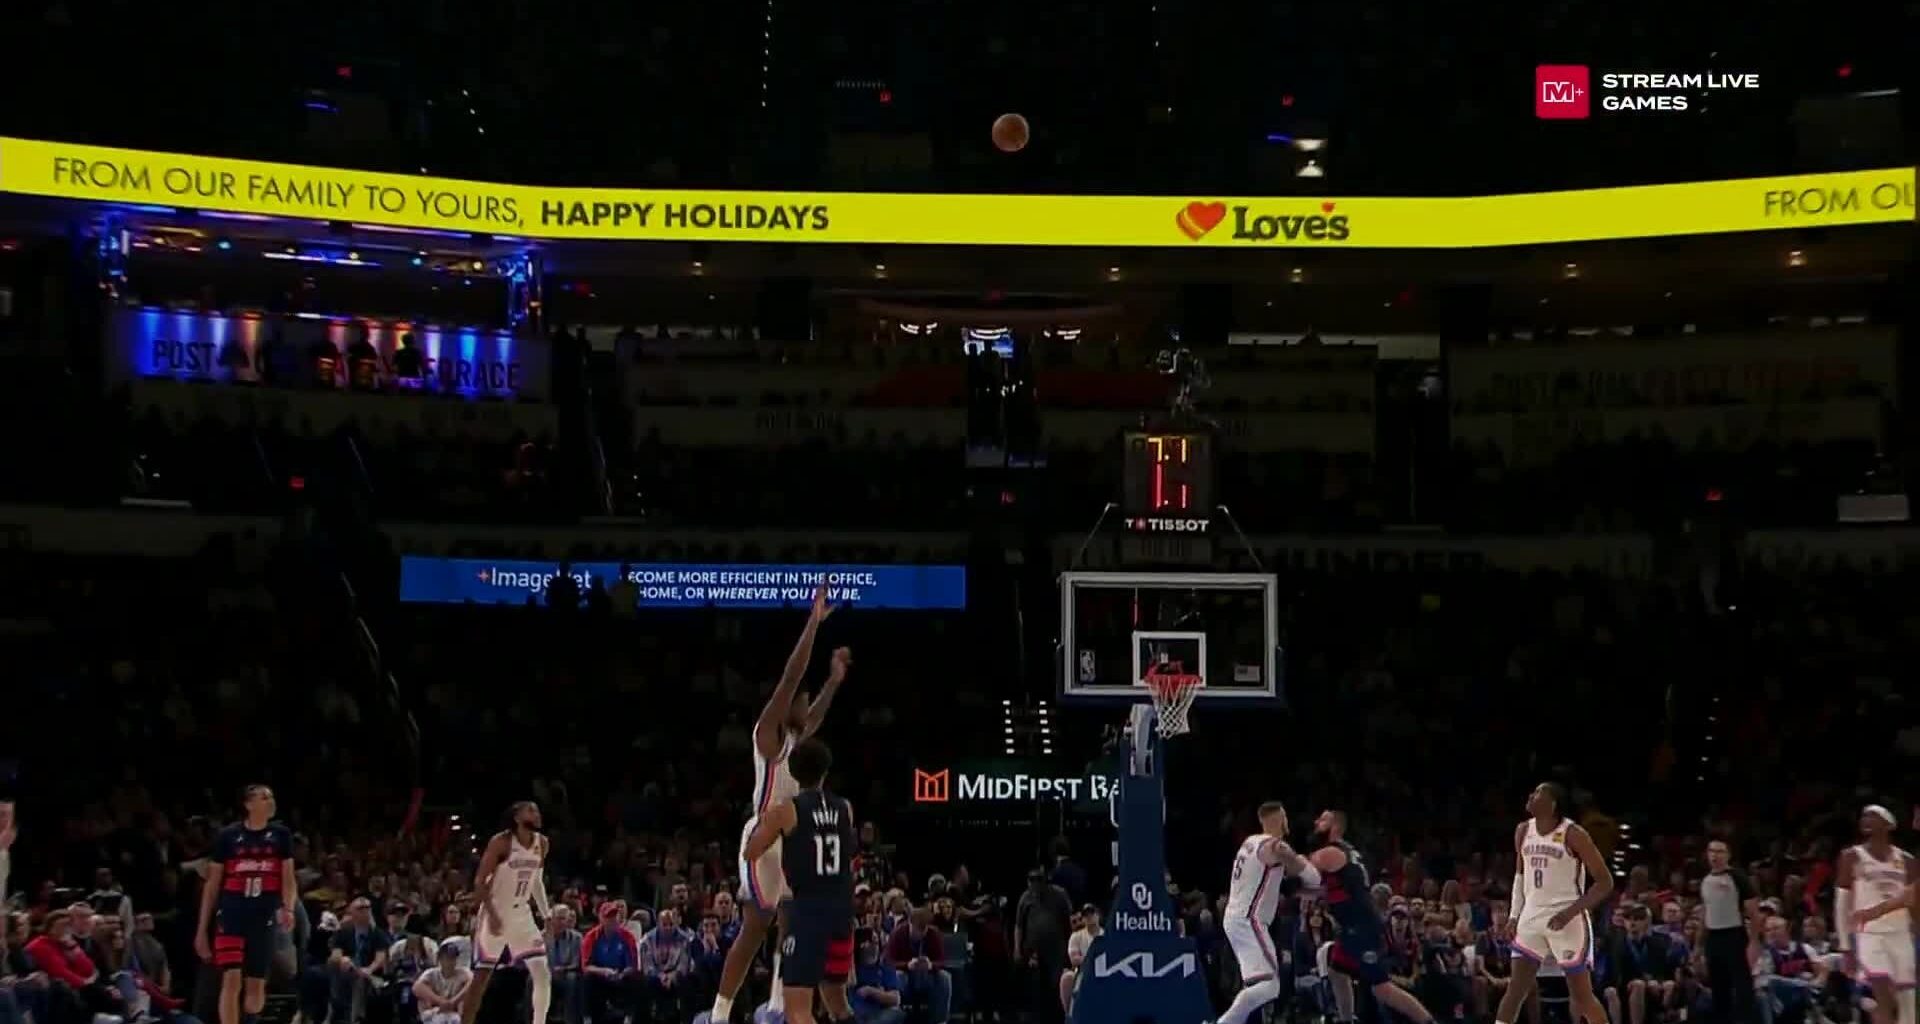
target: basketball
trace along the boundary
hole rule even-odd
[[[994,145],[1003,152],[1012,153],[1020,151],[1027,145],[1029,138],[1029,124],[1022,114],[1015,113],[1007,113],[1000,116],[993,122],[991,134]]]

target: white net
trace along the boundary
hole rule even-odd
[[[1201,678],[1196,675],[1156,672],[1149,672],[1144,680],[1151,694],[1157,717],[1157,732],[1164,738],[1189,732],[1188,713],[1201,686]]]

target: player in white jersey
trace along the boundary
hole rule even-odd
[[[1281,964],[1272,942],[1271,927],[1281,899],[1283,876],[1297,876],[1309,889],[1320,885],[1319,871],[1287,844],[1288,822],[1284,806],[1276,801],[1262,804],[1258,812],[1261,831],[1244,839],[1235,853],[1223,926],[1241,972],[1243,986],[1227,1010],[1218,1019],[1218,1024],[1241,1024],[1279,996]]]
[[[741,897],[743,920],[739,934],[728,950],[711,1010],[696,1017],[695,1024],[726,1024],[732,1012],[733,1002],[787,892],[779,843],[751,862],[745,856],[747,841],[764,810],[794,797],[800,791],[785,762],[794,745],[816,733],[852,661],[848,648],[835,649],[828,678],[817,697],[810,701],[799,685],[809,664],[819,627],[833,611],[824,581],[815,592],[809,618],[786,664],[780,680],[759,717],[754,730],[754,804],[741,836]],[[775,985],[769,1007],[777,1012],[782,1006],[782,989]],[[773,975],[778,978],[782,953],[776,944]]]
[[[1530,817],[1517,825],[1514,835],[1516,866],[1509,923],[1513,943],[1511,979],[1496,1016],[1499,1024],[1512,1024],[1533,989],[1542,964],[1549,961],[1564,974],[1575,1011],[1589,1024],[1606,1024],[1607,1016],[1593,989],[1594,934],[1590,913],[1613,892],[1612,874],[1587,830],[1560,814],[1565,802],[1560,786],[1548,781],[1530,791],[1526,808]]]
[[[1895,1020],[1894,1007],[1898,1004],[1900,1024],[1916,1024],[1914,995],[1915,975],[1915,950],[1912,929],[1916,881],[1920,881],[1920,862],[1890,842],[1895,816],[1883,806],[1873,804],[1862,811],[1859,826],[1864,842],[1841,853],[1836,870],[1836,929],[1840,947],[1846,953],[1849,971],[1872,988],[1875,1004],[1873,1015],[1876,1024],[1891,1024]]]
[[[528,970],[532,988],[533,1022],[545,1022],[551,996],[551,976],[542,929],[532,914],[536,908],[544,919],[552,913],[543,875],[549,840],[538,832],[542,820],[537,804],[522,800],[510,809],[511,828],[492,836],[484,850],[473,888],[480,897],[474,922],[473,963],[474,981],[468,988],[461,1007],[461,1024],[473,1024],[494,969],[520,963]]]

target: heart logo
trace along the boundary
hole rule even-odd
[[[1226,212],[1226,203],[1217,201],[1210,203],[1194,201],[1186,205],[1176,216],[1176,226],[1191,239],[1197,240],[1206,235],[1224,219]]]
[[[1321,208],[1324,213],[1331,214],[1334,210],[1336,206],[1336,203],[1332,201],[1323,201],[1321,204]]]

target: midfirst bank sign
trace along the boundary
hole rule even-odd
[[[964,771],[951,768],[932,770],[914,768],[913,773],[913,801],[918,804],[944,804],[956,802],[1029,802],[1055,799],[1070,802],[1085,800],[1106,800],[1114,794],[1118,781],[1103,775],[1060,776],[1013,770]]]

